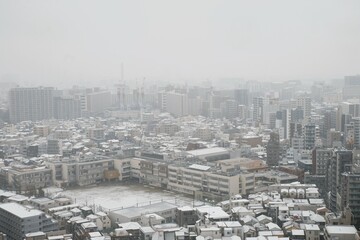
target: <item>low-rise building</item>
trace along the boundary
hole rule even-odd
[[[51,170],[45,167],[37,167],[31,166],[19,165],[17,166],[13,166],[7,169],[7,181],[10,188],[20,192],[29,192],[35,194],[38,189],[47,187],[52,185]]]
[[[198,217],[194,208],[188,206],[184,206],[182,207],[178,207],[176,211],[176,222],[179,226],[183,226],[186,227],[189,225],[195,225],[195,224],[198,219]]]
[[[240,182],[241,176],[239,171],[229,172],[223,172],[219,169],[216,170],[210,166],[195,164],[182,164],[178,165],[174,164],[168,166],[168,189],[174,191],[194,196],[197,199],[211,199],[219,201],[221,200],[228,199],[232,196],[238,194],[240,190]]]
[[[126,208],[118,210],[111,211],[109,214],[109,218],[111,219],[113,225],[117,223],[133,222],[137,222],[140,223],[141,221],[141,216],[145,214],[155,213],[156,214],[164,218],[166,223],[173,222],[175,221],[176,212],[177,206],[173,204],[166,202],[158,202],[160,203],[156,203],[144,206],[138,207],[134,207]]]
[[[353,226],[349,226],[341,225],[343,226],[331,225],[327,225],[326,227],[325,225],[324,238],[326,240],[340,239],[343,240],[359,240],[360,238],[356,228]]]

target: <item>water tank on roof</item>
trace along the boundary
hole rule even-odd
[[[281,189],[281,195],[284,199],[284,197],[288,197],[289,195],[289,190],[287,189]]]
[[[295,188],[290,188],[289,191],[289,196],[292,198],[296,198],[297,194],[297,192]]]
[[[297,196],[300,200],[301,199],[305,198],[305,190],[303,189],[298,189],[297,192]]]

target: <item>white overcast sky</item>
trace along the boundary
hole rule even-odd
[[[13,80],[23,83],[28,83],[54,85],[93,82],[121,78],[121,63],[124,63],[126,80],[131,81],[145,77],[149,79],[196,80],[228,78],[257,79],[267,81],[297,79],[331,79],[360,73],[360,0],[247,0],[181,0],[177,1],[167,0],[60,0],[0,0],[0,81]]]

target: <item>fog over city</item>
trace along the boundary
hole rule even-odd
[[[356,0],[249,0],[7,0],[0,0],[0,240],[360,240],[360,1]]]
[[[220,79],[233,78],[244,80],[276,81],[295,80],[321,80],[338,79],[346,75],[353,75],[359,73],[360,51],[360,2],[356,0],[338,1],[329,0],[309,1],[290,1],[286,0],[264,1],[222,1],[202,0],[168,1],[164,0],[144,1],[96,1],[92,0],[60,1],[11,1],[1,0],[0,5],[0,81],[11,81],[28,86],[33,84],[49,86],[96,85],[110,84],[121,79],[121,63],[124,67],[123,76],[129,84],[140,82],[145,78],[147,82],[165,81],[193,83],[208,80],[215,82]]]

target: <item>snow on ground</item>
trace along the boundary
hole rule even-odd
[[[138,184],[133,184],[129,185],[108,185],[88,187],[84,187],[66,190],[55,195],[60,196],[70,197],[75,203],[91,206],[97,210],[101,210],[106,211],[124,208],[134,206],[141,206],[156,202],[165,201],[181,206],[187,205],[191,206],[193,203],[193,199],[189,197],[149,186],[145,186]],[[196,202],[194,203],[198,205],[202,203]]]

